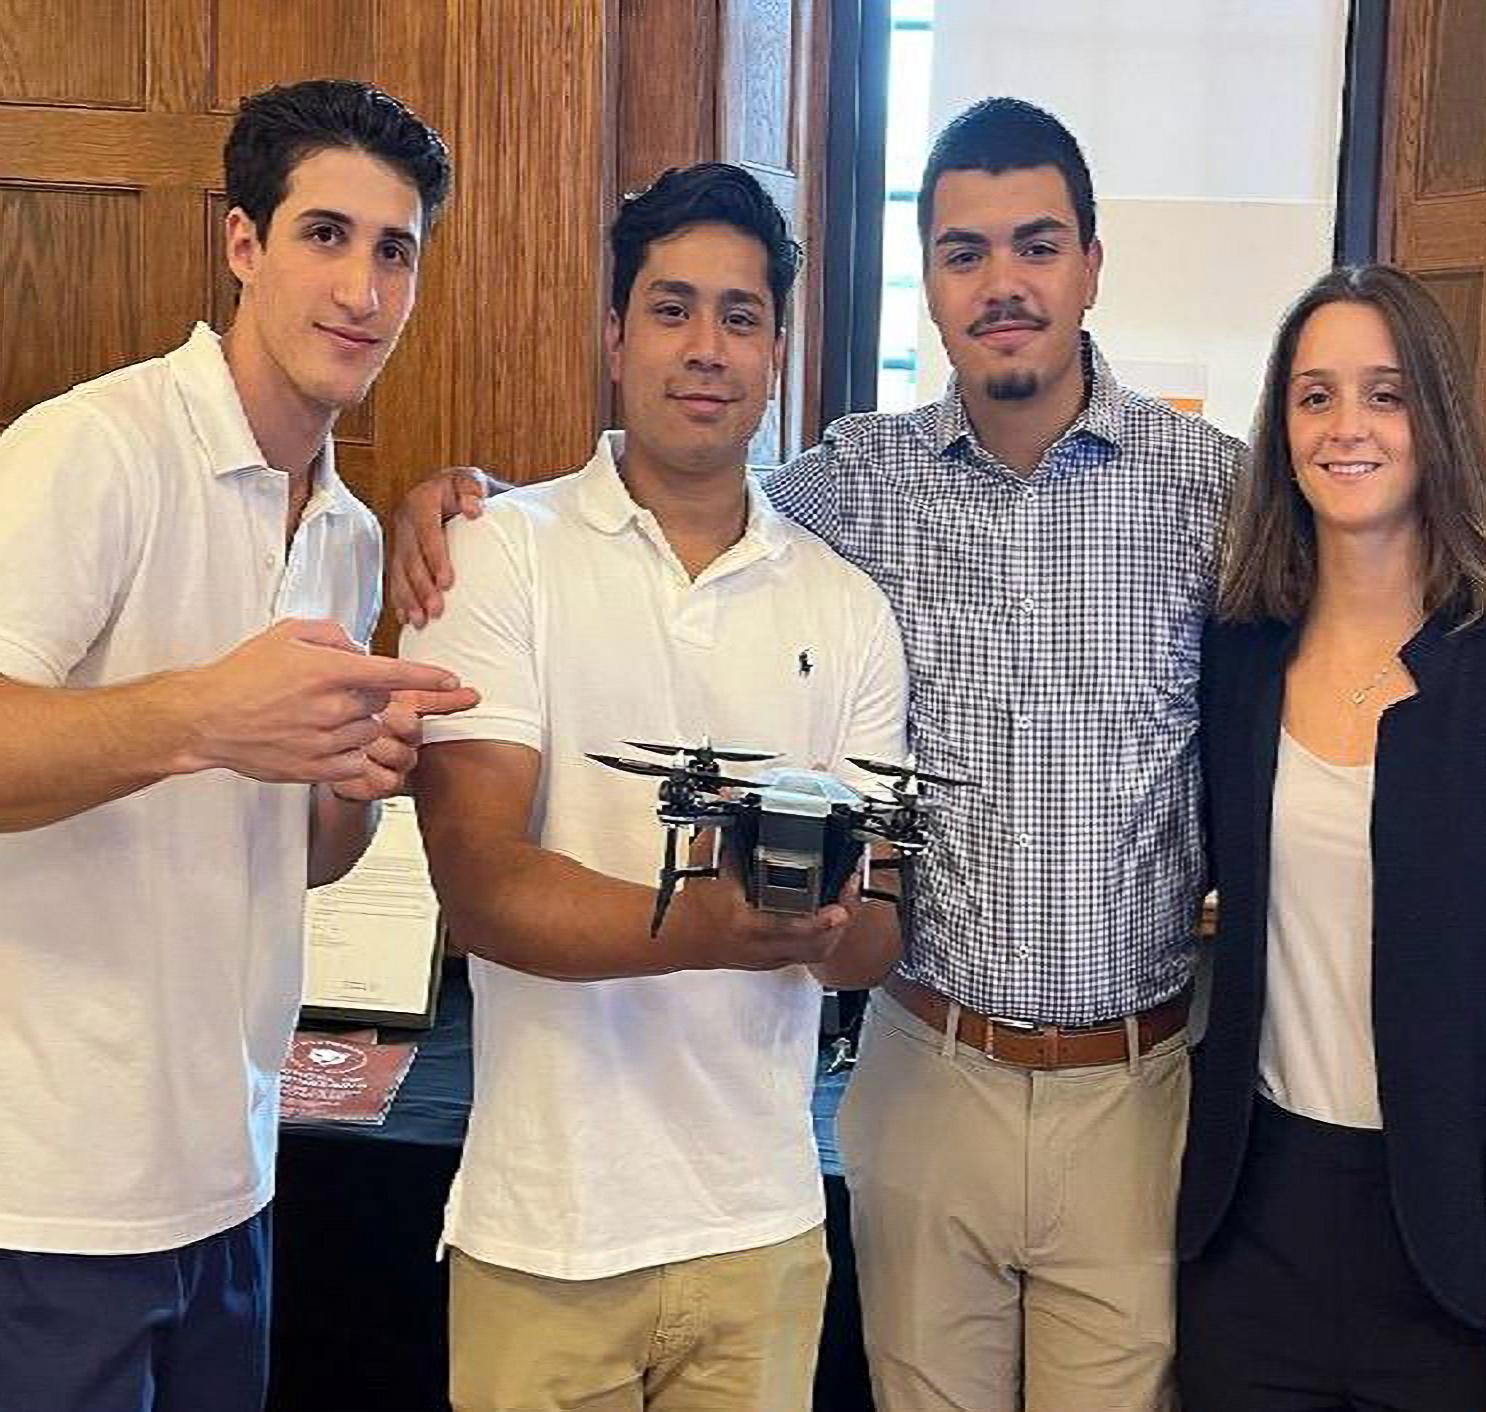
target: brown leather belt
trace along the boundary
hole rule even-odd
[[[1006,1023],[961,1007],[957,1029],[957,1039],[996,1060],[1031,1069],[1058,1069],[1121,1063],[1128,1059],[1126,1022],[1122,1019],[1085,1027],[1065,1028],[1050,1025],[1024,1026]],[[924,1023],[943,1034],[951,1002],[938,991],[893,973],[882,985],[886,992]],[[1184,992],[1135,1016],[1140,1054],[1180,1032],[1186,1023],[1190,995]]]

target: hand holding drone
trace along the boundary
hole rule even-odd
[[[962,787],[970,782],[917,772],[912,766],[851,757],[853,766],[890,779],[889,797],[864,795],[827,772],[782,768],[754,780],[722,774],[721,764],[759,763],[779,758],[767,752],[627,741],[630,748],[673,757],[670,764],[599,754],[588,757],[610,768],[661,779],[657,816],[666,830],[664,859],[651,935],[657,935],[680,880],[719,877],[724,837],[741,875],[749,903],[764,911],[804,915],[836,900],[849,877],[860,866],[863,898],[895,903],[905,921],[913,884],[913,860],[930,844],[925,821],[940,802],[921,793],[921,786]],[[711,865],[678,864],[678,838],[681,830],[717,829]],[[872,887],[873,870],[897,870],[901,884],[897,894]],[[894,856],[873,860],[869,844],[887,844]]]

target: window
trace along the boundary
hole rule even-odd
[[[883,215],[883,273],[876,405],[884,411],[906,410],[918,402],[918,356],[921,297],[921,260],[916,211],[918,188],[930,141],[929,106],[934,34],[934,0],[892,0],[886,138],[886,196]]]

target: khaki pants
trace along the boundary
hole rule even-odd
[[[1174,1406],[1170,1369],[1174,1332],[1174,1212],[1188,1097],[1186,1036],[1173,1037],[1132,1064],[1033,1072],[995,1061],[938,1033],[879,991],[864,1027],[861,1057],[840,1113],[840,1137],[850,1189],[867,1350],[878,1412],[1166,1412]]]
[[[805,1412],[809,1409],[829,1265],[821,1226],[782,1243],[584,1281],[543,1278],[476,1261],[458,1250],[450,1250],[451,1401],[456,1412],[770,1412]]]

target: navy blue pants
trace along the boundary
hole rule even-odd
[[[9,1412],[261,1412],[267,1387],[271,1253],[271,1218],[267,1209],[240,1226],[184,1247],[157,1253],[115,1256],[44,1254],[0,1250],[0,1407]]]
[[[1486,1407],[1486,1334],[1456,1320],[1434,1301],[1409,1262],[1393,1216],[1381,1133],[1340,1128],[1293,1115],[1258,1099],[1248,1160],[1232,1210],[1202,1256],[1183,1265],[1179,1281],[1178,1366],[1183,1412],[1482,1412]]]

